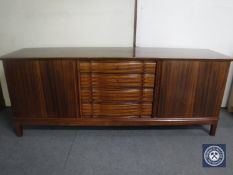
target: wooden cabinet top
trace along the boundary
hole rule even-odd
[[[77,48],[73,47],[62,47],[58,48],[25,48],[8,54],[0,57],[1,60],[14,59],[64,59],[77,58],[86,59],[91,58],[100,59],[115,58],[119,59],[124,58],[130,59],[134,58],[141,59],[189,59],[191,60],[196,59],[206,59],[213,60],[211,59],[217,60],[216,59],[228,61],[232,61],[233,59],[229,57],[211,50],[205,49],[198,49],[164,48],[147,48],[139,47],[135,48],[125,47],[81,47]]]

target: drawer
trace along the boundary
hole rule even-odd
[[[82,89],[81,92],[81,100],[84,102],[94,102],[121,101],[135,101],[152,102],[153,98],[153,89],[110,89],[103,89],[95,88],[91,91],[90,89]]]
[[[124,87],[142,87],[153,88],[154,86],[154,77],[156,77],[152,74],[107,74],[97,74],[91,73],[93,74],[87,73],[82,73],[80,78],[80,82],[82,89],[83,87],[87,88],[102,87],[104,88],[109,87],[115,87],[119,88]]]
[[[150,74],[154,74],[156,65],[155,61],[127,61],[124,60],[120,61],[81,61],[80,64],[80,72],[84,72],[103,73],[136,73],[141,74],[145,73]]]
[[[152,113],[152,104],[150,103],[146,104],[128,104],[124,103],[126,104],[82,104],[82,116],[85,117],[141,117],[151,117]]]

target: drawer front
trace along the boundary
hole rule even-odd
[[[97,61],[89,60],[87,61],[80,61],[78,66],[80,73],[80,91],[81,113],[81,117],[99,117],[97,118],[106,117],[127,117],[152,117],[152,108],[154,89],[156,62],[154,61],[132,61],[122,60],[118,61],[114,60],[102,61]]]
[[[91,92],[90,89],[82,89],[81,94],[81,98],[83,102],[92,102],[90,101],[97,102],[104,102],[113,101],[122,102],[126,101],[135,102],[141,101],[146,102],[152,102],[153,98],[153,89],[104,89],[94,88]]]
[[[156,73],[155,72],[155,66],[156,66],[155,62],[151,61],[92,61],[86,62],[88,61],[83,61],[81,62],[80,63],[80,72],[89,73],[87,72],[100,73],[130,73],[130,74],[134,73],[143,74],[144,72],[152,74]]]
[[[83,117],[149,117],[151,116],[152,108],[152,104],[148,103],[150,104],[143,103],[145,104],[82,104],[82,107]]]
[[[93,74],[86,73],[82,73],[81,76],[80,80],[81,82],[81,87],[89,88],[94,87],[92,88],[99,87],[99,88],[112,87],[118,88],[125,87],[142,87],[153,88],[154,86],[154,77],[156,77],[152,74],[101,74],[91,73]]]

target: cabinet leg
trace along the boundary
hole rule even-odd
[[[215,136],[217,127],[217,124],[214,124],[210,125],[210,133],[208,133],[212,136]]]
[[[15,124],[15,132],[18,137],[22,137],[23,135],[23,127],[21,123],[17,122]]]

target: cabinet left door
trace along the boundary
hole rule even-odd
[[[13,108],[14,108],[15,116],[25,118],[29,117],[48,118],[76,118],[79,114],[77,89],[76,60],[8,60],[4,62],[4,67],[10,96]]]
[[[12,107],[13,105],[14,115],[17,117],[27,118],[30,117],[45,117],[46,111],[45,102],[42,84],[40,72],[40,66],[39,61],[21,60],[8,60],[4,62],[4,68],[7,81],[7,84],[11,101]]]
[[[40,61],[40,65],[41,77],[44,95],[45,100],[46,112],[47,117],[52,118],[74,118],[79,116],[78,91],[77,92],[78,86],[77,73],[76,68],[77,70],[76,60],[46,60],[44,61]]]

